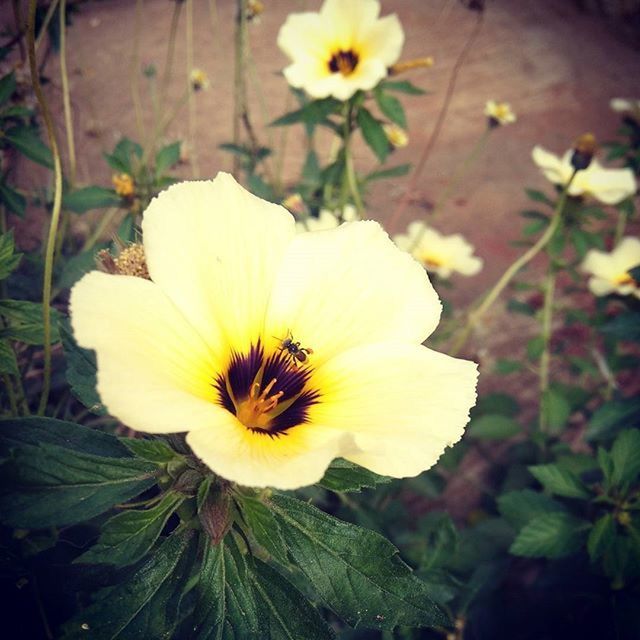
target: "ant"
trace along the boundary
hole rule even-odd
[[[294,338],[290,330],[289,330],[285,339],[281,341],[279,349],[281,351],[286,351],[291,360],[294,365],[298,366],[298,363],[302,363],[306,362],[309,355],[313,354],[313,349],[299,346],[302,344],[298,341],[294,343]]]

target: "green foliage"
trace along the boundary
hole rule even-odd
[[[384,163],[389,153],[390,145],[381,123],[366,109],[363,107],[357,111],[357,123],[360,128],[363,137],[366,143],[371,149],[381,163]]]
[[[343,459],[336,459],[331,463],[319,485],[327,489],[338,492],[359,491],[364,488],[372,488],[379,484],[391,482],[391,478],[385,476],[381,476],[355,464]]]
[[[500,440],[509,438],[519,433],[521,429],[519,424],[512,418],[498,414],[494,415],[486,414],[472,420],[467,429],[467,435],[470,437],[483,440]]]
[[[42,345],[44,341],[44,332],[42,320],[42,304],[20,300],[0,300],[0,317],[4,322],[4,327],[0,329],[0,339],[16,340],[31,345]],[[52,308],[51,313],[52,322],[51,331],[51,343],[59,342],[60,338],[58,329],[59,315],[56,310]]]
[[[112,189],[96,186],[88,186],[71,192],[64,195],[62,204],[63,208],[67,209],[76,213],[83,213],[90,210],[101,208],[116,206],[120,205],[120,198]]]
[[[559,558],[578,551],[583,544],[588,523],[563,512],[558,511],[540,515],[526,524],[520,531],[510,549],[511,553],[518,556],[533,557]]]
[[[41,140],[37,133],[31,128],[24,126],[15,126],[4,132],[3,140],[5,140],[18,151],[31,160],[49,169],[53,169],[53,158],[50,150]]]
[[[403,128],[407,127],[406,115],[400,101],[395,97],[386,92],[379,86],[374,92],[374,97],[379,108],[382,113],[393,122]]]
[[[580,480],[577,475],[556,464],[543,464],[529,467],[530,472],[544,487],[548,491],[553,494],[564,497],[586,499],[590,497],[590,493]]]
[[[16,254],[13,233],[11,232],[0,234],[0,280],[6,279],[18,266],[22,257],[22,254]]]

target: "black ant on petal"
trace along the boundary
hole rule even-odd
[[[279,351],[286,351],[291,360],[294,365],[298,366],[299,363],[305,363],[307,360],[309,355],[313,354],[313,349],[304,347],[302,347],[300,341],[295,341],[291,331],[288,331],[286,338],[280,342]]]

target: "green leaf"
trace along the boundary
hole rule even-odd
[[[510,548],[511,553],[518,556],[533,557],[559,558],[578,551],[584,542],[586,530],[589,526],[587,522],[574,517],[563,511],[543,514],[532,520],[522,528]]]
[[[278,523],[274,515],[271,511],[264,503],[257,499],[249,496],[241,496],[239,500],[239,505],[247,525],[256,541],[278,562],[286,566],[288,562],[287,547]]]
[[[17,126],[10,129],[4,133],[4,138],[15,148],[21,153],[33,161],[50,169],[53,169],[53,158],[50,150],[41,140],[38,135],[32,128],[21,126]]]
[[[15,354],[9,342],[5,340],[0,340],[0,374],[4,374],[19,375]]]
[[[424,95],[426,92],[408,81],[386,81],[381,84],[383,89],[390,91],[394,91],[411,95]]]
[[[535,308],[525,302],[513,299],[510,299],[507,303],[507,310],[513,313],[517,313],[528,316],[534,316],[536,312]]]
[[[527,342],[526,349],[528,360],[535,361],[539,359],[544,349],[544,338],[541,336],[536,336]]]
[[[531,222],[523,227],[522,232],[525,237],[527,237],[538,234],[547,227],[549,223],[548,219],[538,219]]]
[[[587,543],[587,548],[591,561],[594,562],[604,555],[610,546],[616,532],[616,527],[613,515],[611,513],[607,513],[596,521],[590,532]]]
[[[0,305],[0,314],[8,325],[0,330],[0,337],[23,342],[32,345],[40,345],[44,343],[44,330],[41,304],[22,300],[1,300]],[[52,307],[51,312],[51,344],[59,343],[60,337],[58,329],[59,313]]]
[[[102,208],[119,206],[121,199],[114,190],[94,185],[72,191],[64,195],[62,203],[62,208],[78,213],[83,213],[90,210]]]
[[[159,438],[124,438],[118,438],[136,457],[161,465],[171,461],[178,456],[177,452],[165,441]]]
[[[6,279],[17,267],[22,257],[22,254],[15,254],[15,243],[12,230],[0,235],[0,280]]]
[[[132,174],[134,173],[132,165],[132,157],[134,156],[138,158],[142,158],[142,147],[137,143],[124,136],[117,144],[112,154],[103,154],[111,168],[117,171]]]
[[[368,182],[383,179],[401,177],[407,175],[411,168],[411,164],[406,164],[398,165],[394,167],[371,172],[364,177],[364,180]]]
[[[6,103],[12,96],[15,91],[16,87],[15,73],[13,71],[3,76],[0,80],[0,105]]]
[[[17,191],[10,187],[6,184],[0,183],[0,200],[6,207],[10,211],[17,215],[18,217],[23,218],[25,213],[26,204],[27,202],[25,197]]]
[[[260,640],[269,636],[264,634],[265,621],[259,612],[247,563],[229,535],[224,542],[214,546],[206,539],[204,552],[199,575],[199,580],[196,586],[196,603],[190,626],[191,631],[190,640]]]
[[[544,487],[548,491],[556,495],[573,498],[589,499],[591,494],[576,475],[566,469],[555,464],[529,466],[528,468],[531,473]]]
[[[551,207],[555,206],[555,203],[551,200],[542,192],[538,190],[526,188],[525,192],[529,198],[533,201],[537,202],[541,202]]]
[[[555,512],[564,512],[565,510],[563,506],[552,498],[544,494],[527,489],[520,491],[515,491],[504,494],[498,498],[498,508],[502,516],[514,527],[519,530],[533,520],[545,514]]]
[[[336,636],[312,604],[287,580],[272,568],[256,559],[254,563],[255,571],[253,575],[255,593],[259,602],[262,615],[267,618],[269,630],[264,637],[273,640],[330,640]]]
[[[363,488],[372,488],[378,485],[387,483],[393,480],[389,477],[379,475],[344,459],[336,459],[331,463],[323,477],[318,484],[324,488],[336,492],[347,492],[354,491],[358,492]]]
[[[64,626],[63,640],[139,640],[143,639],[156,640],[172,638],[174,630],[180,620],[180,607],[185,589],[195,560],[196,537],[191,529],[170,535],[161,545],[129,579],[113,588],[103,590],[96,601]]]
[[[632,483],[638,480],[638,474],[640,474],[640,431],[633,429],[629,429],[621,432],[617,437],[610,451],[613,467],[611,482],[613,486],[625,489]]]
[[[358,110],[357,117],[357,123],[360,128],[365,141],[375,154],[380,163],[384,163],[388,155],[390,145],[381,123],[376,119],[372,115],[366,108],[362,107]]]
[[[308,504],[282,495],[274,495],[270,504],[277,516],[291,555],[300,570],[324,603],[354,628],[361,627],[392,629],[397,625],[418,626],[449,625],[446,616],[432,600],[428,587],[416,577],[408,566],[399,558],[397,549],[379,534],[336,519]]]
[[[95,564],[101,563],[119,566],[126,566],[135,563],[146,555],[160,535],[168,519],[185,499],[184,495],[173,492],[167,492],[156,506],[145,510],[129,510],[118,514],[107,521],[102,527],[99,539],[94,546],[73,562]]]
[[[341,105],[339,101],[333,98],[330,97],[312,101],[301,108],[295,111],[288,113],[273,121],[269,126],[286,126],[298,123],[304,123],[308,125],[316,125],[326,120],[329,115],[337,112]]]
[[[560,391],[553,388],[549,388],[544,391],[541,398],[541,412],[545,423],[552,433],[558,433],[564,428],[572,412],[571,405]]]
[[[163,175],[167,170],[177,164],[180,159],[180,154],[181,142],[177,141],[164,147],[156,154],[155,161],[155,166],[156,174],[159,176]]]
[[[505,393],[496,392],[484,394],[478,399],[476,406],[473,410],[473,417],[484,414],[499,414],[503,416],[513,417],[519,413],[520,409],[518,402],[510,395]]]
[[[517,421],[512,418],[502,415],[497,414],[493,415],[483,415],[472,420],[467,429],[467,435],[470,437],[485,440],[501,440],[509,438],[521,432],[521,428]]]
[[[97,391],[97,369],[95,352],[79,347],[73,336],[70,322],[61,323],[61,335],[66,362],[66,378],[73,394],[83,405],[98,415],[106,415],[106,409],[102,403]]]
[[[86,274],[96,269],[96,257],[99,252],[109,246],[108,243],[100,243],[90,250],[71,256],[65,263],[56,283],[57,287],[61,289],[69,289]]]
[[[93,438],[98,442],[105,442],[95,431],[55,420],[35,419],[34,427],[36,432],[46,424],[53,430],[60,426],[63,434],[58,434],[57,444],[53,444],[50,437],[39,444],[17,440],[11,429],[28,429],[30,423],[23,420],[0,421],[0,440],[5,439],[4,446],[11,450],[11,455],[0,468],[0,516],[7,525],[24,528],[41,528],[71,524],[87,520],[106,511],[115,504],[124,502],[138,495],[155,483],[155,467],[146,462],[128,457],[118,458],[80,451],[77,445],[66,441],[70,432],[78,433],[81,441]],[[107,441],[108,449],[113,450],[111,442]]]
[[[518,372],[522,370],[523,366],[521,362],[515,360],[503,359],[497,359],[495,365],[495,372],[500,375],[508,375],[512,373]]]
[[[599,440],[608,438],[616,434],[621,427],[635,427],[640,426],[640,398],[636,397],[632,397],[627,399],[612,401],[608,402],[600,407],[592,416],[586,431],[586,436],[587,440]]]
[[[374,91],[374,96],[377,104],[381,112],[390,120],[406,130],[407,125],[406,116],[402,105],[398,99],[393,96],[385,93],[380,87]]]

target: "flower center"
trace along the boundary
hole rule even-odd
[[[280,349],[267,356],[259,340],[256,345],[252,345],[247,353],[233,353],[226,373],[217,375],[214,385],[218,392],[218,402],[235,416],[247,429],[273,437],[285,434],[290,428],[306,422],[308,408],[318,400],[320,394],[309,386],[312,369],[296,360],[287,349]]]
[[[631,274],[627,272],[615,278],[615,284],[620,285],[627,285],[638,286],[638,284],[631,275]]]
[[[348,76],[352,74],[356,67],[359,61],[359,56],[352,50],[345,51],[341,50],[333,54],[328,64],[329,70],[333,73],[340,73],[344,76]]]
[[[437,257],[432,255],[421,255],[420,262],[427,268],[437,268],[443,266],[443,261]]]

